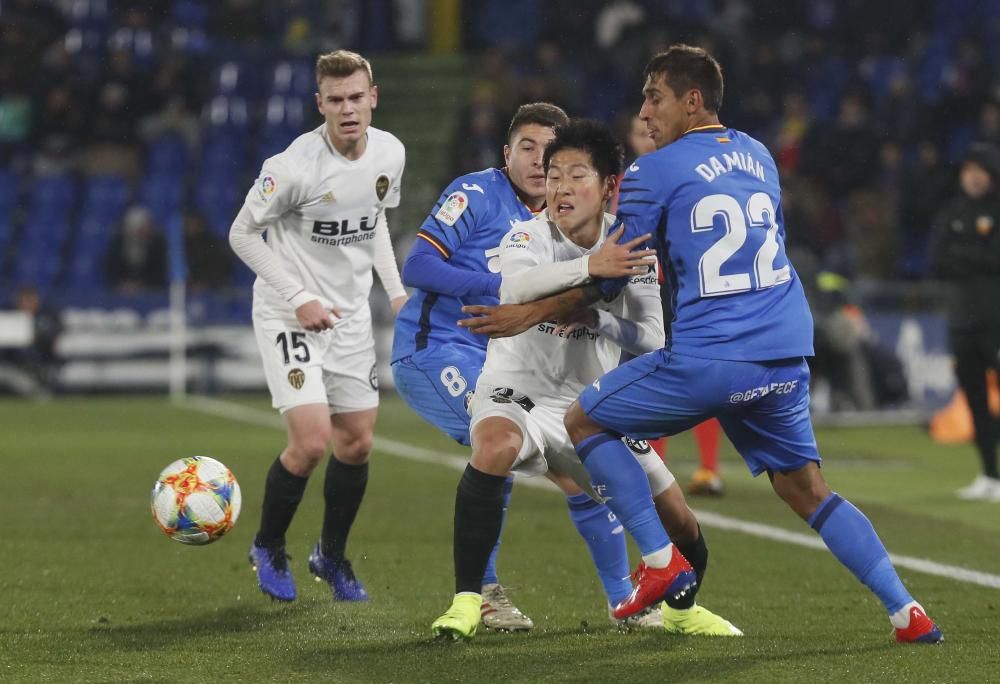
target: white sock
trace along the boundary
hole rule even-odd
[[[642,555],[642,560],[648,567],[661,569],[667,567],[671,561],[674,545],[671,543],[664,548],[647,555]]]
[[[910,612],[913,607],[919,608],[921,612],[925,612],[917,601],[912,601],[895,613],[889,616],[890,621],[895,628],[900,629],[906,629],[910,623]]]

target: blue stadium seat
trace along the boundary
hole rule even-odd
[[[104,33],[108,30],[110,20],[108,9],[108,0],[72,0],[63,4],[63,10],[67,19],[72,26],[82,29],[89,29]]]
[[[77,180],[71,175],[67,173],[39,177],[34,182],[31,193],[29,213],[33,215],[41,223],[52,220],[65,220],[75,207],[78,189]]]
[[[206,27],[211,11],[209,3],[204,0],[175,0],[171,3],[170,12],[170,16],[173,24],[183,27],[203,29]]]
[[[81,57],[95,59],[100,58],[104,53],[106,39],[103,31],[87,28],[73,28],[68,30],[63,40],[66,51],[75,58]]]
[[[211,93],[217,96],[239,96],[256,100],[260,95],[261,85],[260,66],[247,61],[231,60],[221,61],[213,71],[210,83]]]
[[[237,183],[235,179],[228,175],[222,175],[214,177],[203,176],[197,186],[196,193],[196,203],[198,207],[204,214],[210,230],[216,236],[225,238],[243,198],[243,189]]]
[[[121,50],[129,52],[136,64],[146,67],[150,66],[156,61],[155,43],[153,35],[149,29],[142,27],[135,28],[124,26],[115,29],[108,39],[108,49],[112,51]]]
[[[0,220],[9,216],[15,206],[17,205],[18,193],[20,186],[20,179],[18,175],[10,170],[0,169]]]
[[[140,197],[142,203],[150,209],[158,225],[167,225],[167,221],[173,216],[180,211],[183,202],[185,190],[182,176],[175,175],[151,174],[146,177],[141,186]]]
[[[189,152],[186,141],[179,135],[167,133],[149,142],[146,148],[146,169],[150,172],[181,175],[184,171],[188,162]]]
[[[310,63],[302,61],[280,61],[274,64],[271,87],[271,93],[277,95],[308,97],[316,92],[314,67]]]
[[[303,98],[274,95],[268,99],[265,111],[263,126],[255,137],[257,142],[256,153],[258,167],[266,159],[284,150],[289,143],[304,132],[305,116]]]
[[[48,291],[54,284],[60,271],[62,263],[61,247],[47,241],[22,241],[16,256],[14,280],[18,285],[33,285],[43,292]]]
[[[92,217],[116,219],[121,215],[128,202],[131,192],[128,182],[125,178],[111,175],[96,175],[86,181],[84,187],[84,199],[82,211],[84,216]]]

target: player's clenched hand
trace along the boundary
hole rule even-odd
[[[624,232],[624,226],[621,226],[606,239],[599,249],[590,256],[589,263],[589,272],[592,277],[613,278],[645,274],[649,269],[650,264],[655,260],[655,249],[639,249],[652,235],[644,234],[625,243],[617,244]]]
[[[596,328],[598,322],[597,317],[597,310],[588,307],[575,310],[571,314],[556,321],[559,325],[556,329],[555,333],[564,337],[568,336],[577,330],[583,328]]]
[[[533,303],[525,304],[505,304],[494,306],[471,305],[462,307],[462,311],[473,316],[472,318],[458,320],[458,325],[468,329],[473,333],[487,335],[493,338],[508,337],[520,334],[538,322],[534,309]]]
[[[407,296],[403,295],[390,300],[390,305],[393,315],[397,316],[405,304],[408,298]]]
[[[319,300],[312,300],[300,306],[295,310],[296,317],[300,325],[307,331],[319,332],[328,329],[332,329],[340,315],[335,309],[328,309],[323,307]]]

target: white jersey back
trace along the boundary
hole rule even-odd
[[[405,162],[405,151],[401,142],[390,133],[370,126],[367,130],[367,145],[363,156],[352,161],[340,154],[329,141],[325,124],[293,141],[285,151],[266,160],[255,183],[246,196],[245,205],[257,224],[267,226],[267,243],[289,275],[301,282],[306,290],[317,295],[324,306],[336,308],[344,318],[370,318],[368,299],[373,279],[372,273],[376,226],[386,208],[399,206],[401,181]],[[292,306],[259,276],[254,283],[254,316],[294,318]]]
[[[578,329],[568,335],[559,334],[559,326],[552,322],[545,322],[516,336],[489,340],[487,357],[478,383],[499,387],[509,387],[524,394],[536,403],[565,410],[586,386],[620,363],[621,349],[617,344],[599,333],[587,328]],[[531,220],[515,223],[500,245],[500,265],[503,279],[517,278],[517,273],[542,264],[573,260],[594,252],[603,242],[614,217],[606,214],[599,239],[591,249],[584,249],[566,238],[543,212]],[[627,318],[639,308],[639,297],[655,297],[655,308],[659,309],[659,288],[654,268],[649,276],[634,277],[612,301],[599,303],[596,307],[622,318]]]

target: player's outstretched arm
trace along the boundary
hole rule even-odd
[[[479,272],[456,267],[450,263],[440,249],[426,239],[418,236],[403,266],[402,280],[405,285],[425,291],[454,296],[498,296],[501,279],[500,274]]]
[[[638,249],[650,236],[644,235],[622,244],[617,243],[625,229],[620,228],[594,253],[573,260],[541,263],[508,275],[505,268],[500,290],[500,302],[519,304],[538,300],[586,283],[597,277],[615,278],[639,275],[647,272],[650,265],[649,259],[655,259],[655,249]]]
[[[577,320],[580,314],[601,298],[600,290],[593,284],[587,284],[532,302],[520,304],[503,304],[496,306],[466,306],[461,310],[473,317],[457,321],[459,326],[464,327],[477,334],[487,335],[494,338],[514,336],[544,321],[572,322]]]

